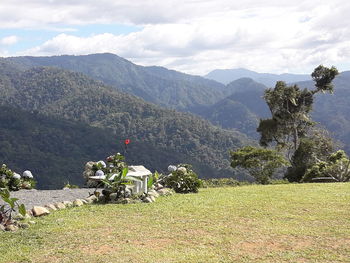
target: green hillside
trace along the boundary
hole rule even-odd
[[[3,83],[0,87],[1,94],[0,103],[30,112],[39,113],[49,117],[61,118],[101,128],[108,128],[113,137],[119,139],[128,138],[136,142],[144,142],[153,146],[147,154],[163,165],[151,165],[158,170],[163,170],[169,163],[161,162],[161,156],[172,156],[173,160],[192,161],[204,177],[213,176],[231,176],[232,172],[229,167],[229,160],[228,151],[248,143],[247,137],[238,132],[223,130],[213,126],[208,122],[189,114],[164,109],[127,94],[119,92],[112,88],[88,78],[82,74],[70,72],[54,68],[36,68],[23,72],[19,72],[14,76],[8,76],[10,83]],[[108,155],[108,151],[103,151]]]
[[[212,80],[208,80],[198,76],[189,75],[159,67],[145,67],[136,65],[125,59],[112,54],[106,53],[104,54],[96,54],[81,56],[68,56],[36,57],[19,57],[7,58],[6,60],[28,68],[39,66],[53,66],[77,72],[81,72],[94,79],[99,80],[117,89],[139,97],[145,100],[159,105],[183,110],[189,107],[197,105],[209,105],[224,97],[225,86]]]

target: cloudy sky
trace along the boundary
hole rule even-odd
[[[29,55],[40,56],[70,54],[75,55],[108,52],[116,54],[140,65],[157,65],[189,73],[203,75],[214,69],[235,68],[241,67],[262,72],[282,73],[286,72],[297,73],[309,73],[319,64],[338,66],[341,71],[350,69],[350,1],[342,0],[305,0],[301,1],[269,0],[190,0],[186,1],[164,0],[10,0],[0,0],[0,56],[10,56]]]

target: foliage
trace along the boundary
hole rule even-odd
[[[161,175],[160,175],[156,170],[155,173],[154,173],[148,178],[147,187],[149,189],[151,189],[154,184],[158,181]]]
[[[310,182],[314,180],[321,179],[326,179],[328,178],[336,182],[346,182],[350,181],[350,162],[349,158],[346,153],[342,150],[338,150],[337,152],[330,154],[327,161],[319,161],[315,163],[312,167],[307,170],[302,180],[304,182]]]
[[[153,164],[151,168],[160,172],[165,170],[164,163],[175,162],[191,162],[196,169],[205,177],[225,175],[231,175],[227,153],[228,149],[235,149],[245,144],[249,141],[246,136],[236,131],[223,130],[196,116],[187,113],[161,108],[130,95],[121,92],[85,76],[81,74],[70,72],[55,68],[36,68],[21,72],[15,72],[6,78],[10,79],[8,84],[0,85],[1,96],[0,105],[11,105],[11,107],[33,113],[35,119],[39,119],[43,115],[47,118],[45,124],[36,127],[29,123],[25,123],[33,129],[35,134],[28,134],[24,128],[19,127],[24,138],[39,148],[30,158],[34,160],[35,166],[43,166],[41,160],[46,158],[51,160],[55,159],[51,154],[45,155],[45,151],[56,152],[54,146],[58,145],[58,149],[64,154],[55,154],[58,158],[57,162],[64,162],[71,156],[68,164],[69,169],[61,173],[68,175],[70,170],[76,171],[84,164],[79,162],[75,159],[79,153],[79,148],[83,148],[86,156],[96,155],[101,156],[101,150],[95,141],[108,140],[106,134],[110,134],[108,145],[114,145],[114,150],[118,149],[115,142],[130,138],[133,143],[129,145],[128,150],[134,154],[126,155],[127,160],[137,157],[136,161],[144,163],[144,159]],[[62,138],[72,144],[74,134],[73,129],[77,129],[81,135],[80,144],[73,143],[72,149],[64,149],[64,144],[59,145]],[[5,138],[0,143],[9,148],[13,148],[14,138]],[[9,133],[10,125],[6,125],[5,129],[7,137],[12,137]],[[80,182],[72,178],[63,178],[76,184]],[[44,136],[47,140],[34,141],[38,136]],[[83,134],[84,127],[88,127],[87,132],[88,138]],[[64,165],[56,165],[55,174]],[[143,148],[144,154],[138,154],[138,148]],[[49,145],[51,138],[53,145],[46,148],[42,144]],[[62,180],[53,183],[61,187]],[[101,138],[96,139],[96,133],[101,133]],[[53,125],[55,119],[62,120]],[[91,126],[95,127],[93,136]],[[63,126],[68,129],[66,135]],[[21,152],[27,149],[21,146]],[[47,131],[43,128],[52,128]],[[202,171],[211,171],[206,174]],[[87,144],[85,139],[90,139]],[[151,147],[149,151],[145,149]],[[46,178],[51,180],[55,178]]]
[[[272,117],[268,119],[261,120],[257,130],[261,135],[260,144],[265,147],[269,145],[275,145],[277,149],[286,151],[288,159],[290,160],[300,144],[300,138],[305,138],[309,130],[314,124],[310,116],[314,99],[314,95],[319,92],[327,92],[332,93],[333,91],[332,81],[338,73],[335,67],[328,68],[321,65],[316,68],[312,74],[312,77],[315,83],[315,90],[310,90],[306,89],[301,90],[297,85],[288,86],[285,82],[278,81],[274,89],[267,89],[265,92],[264,98],[269,107]]]
[[[305,174],[307,170],[320,161],[326,161],[330,154],[334,151],[335,143],[328,133],[325,129],[317,128],[313,127],[306,137],[301,139],[298,148],[295,152],[292,158],[291,163],[291,167],[288,167],[285,178],[291,182],[300,182],[302,178]]]
[[[259,148],[250,146],[246,146],[237,150],[236,152],[231,151],[231,165],[233,168],[240,167],[247,169],[250,174],[255,178],[258,183],[264,184],[268,184],[272,176],[276,170],[281,167],[285,166],[289,164],[287,160],[281,155],[276,151],[271,149]]]
[[[134,182],[139,182],[141,181],[137,178],[132,176],[127,175],[128,171],[128,167],[124,167],[121,171],[116,170],[114,173],[110,173],[106,175],[106,178],[102,180],[105,189],[102,193],[107,197],[107,201],[109,199],[109,195],[113,193],[116,193],[118,198],[121,197],[130,197],[131,193],[127,192],[126,186],[131,184]]]
[[[159,181],[167,187],[171,188],[176,191],[174,192],[181,193],[197,193],[198,189],[201,185],[201,180],[199,179],[197,174],[192,170],[192,166],[188,164],[178,164],[176,170],[167,175],[162,176]]]
[[[9,190],[5,188],[1,189],[0,190],[0,196],[3,201],[5,204],[0,206],[0,224],[4,225],[11,224],[12,222],[12,215],[17,209],[19,213],[24,217],[26,213],[26,209],[24,205],[22,204],[18,204],[18,199],[16,198],[11,198]]]
[[[35,187],[36,183],[34,179],[30,178],[22,177],[18,174],[9,169],[6,164],[2,164],[0,168],[0,188],[6,188],[12,191],[16,191],[22,189],[31,189]]]
[[[63,188],[74,189],[76,189],[80,187],[77,185],[71,184],[68,182],[66,183],[65,183]]]

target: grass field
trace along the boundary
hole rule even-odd
[[[330,262],[350,262],[350,183],[340,184],[304,184],[253,186],[247,186],[231,188],[201,189],[199,194],[177,195],[159,198],[155,203],[128,205],[92,205],[55,212],[47,217],[36,219],[37,224],[28,229],[13,233],[6,232],[0,233],[0,262],[157,262],[161,263],[174,262]]]

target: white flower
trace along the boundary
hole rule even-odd
[[[106,163],[103,161],[101,160],[97,162],[97,164],[101,164],[103,168],[106,168]]]
[[[168,171],[171,172],[173,172],[177,170],[177,167],[174,165],[169,165],[168,167]]]
[[[22,177],[23,175],[23,178],[33,179],[33,175],[32,175],[31,171],[27,170],[25,172],[24,170]]]
[[[95,174],[95,176],[99,176],[100,177],[104,176],[104,172],[101,170],[97,170]]]
[[[13,178],[18,180],[22,178],[21,177],[19,174],[15,173],[14,172]]]

